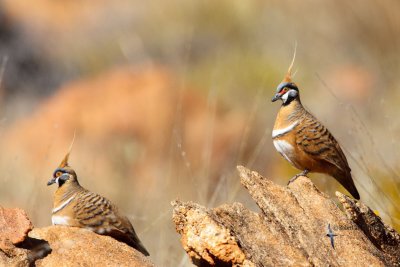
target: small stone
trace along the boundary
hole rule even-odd
[[[32,230],[33,226],[26,213],[24,210],[17,208],[4,208],[0,206],[0,240],[8,239],[14,244],[20,243],[20,242],[24,241],[28,233],[28,232]]]

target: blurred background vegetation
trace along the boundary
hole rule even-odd
[[[291,61],[295,41],[298,45],[294,79],[301,89],[302,103],[328,127],[344,148],[363,201],[372,207],[390,224],[400,230],[400,184],[399,151],[400,118],[399,114],[400,92],[399,80],[400,62],[400,2],[394,0],[374,1],[316,1],[256,1],[224,0],[186,1],[180,0],[143,2],[134,0],[108,1],[37,0],[31,3],[21,0],[1,0],[0,5],[0,63],[1,68],[0,109],[0,204],[7,207],[19,206],[27,211],[36,227],[49,226],[54,188],[46,188],[46,183],[66,152],[76,128],[77,136],[69,162],[77,171],[82,185],[111,199],[128,215],[155,263],[164,266],[190,266],[172,225],[170,201],[176,199],[197,201],[206,207],[238,201],[257,211],[256,206],[240,184],[235,165],[244,165],[283,185],[298,172],[279,156],[273,147],[270,136],[279,104],[269,102]],[[336,190],[345,191],[335,180],[313,173],[311,177],[321,190],[332,196]]]

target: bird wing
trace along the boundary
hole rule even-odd
[[[149,254],[139,239],[133,227],[128,218],[119,213],[118,208],[107,199],[97,194],[87,191],[80,196],[80,200],[74,207],[76,221],[77,220],[81,227],[88,228],[99,234],[108,235],[137,249],[147,256]]]
[[[121,214],[116,206],[112,205],[111,211],[106,217],[106,221],[108,225],[108,231],[104,234],[111,236],[120,241],[125,243],[130,246],[142,252],[145,256],[149,256],[149,253],[140,240],[135,231],[131,223],[127,217]]]
[[[108,227],[110,223],[110,216],[113,212],[113,206],[111,202],[105,198],[95,193],[85,190],[78,197],[78,201],[74,207],[75,218],[79,223],[82,227],[97,229]]]
[[[335,166],[343,172],[347,173],[351,171],[350,167],[348,165],[347,160],[340,146],[336,140],[325,126],[317,120],[314,116],[309,113],[307,113],[303,121],[299,125],[296,134],[296,142],[298,146],[301,146],[302,150],[308,154],[310,154],[314,159],[324,161],[329,163]]]
[[[112,231],[119,231],[123,234],[131,233],[130,225],[124,224],[124,216],[120,215],[116,206],[112,204],[109,200],[95,193],[87,191],[79,196],[79,202],[75,205],[74,209],[75,213],[75,217],[82,227],[92,228],[92,229],[101,234]]]

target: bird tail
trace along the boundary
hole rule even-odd
[[[137,250],[146,256],[147,256],[151,255],[149,253],[140,240],[137,235],[135,231],[132,226],[132,228],[126,231],[122,231],[118,229],[112,229],[106,233],[108,235],[119,241],[124,243],[133,248]]]
[[[133,232],[131,236],[130,235],[130,240],[129,245],[133,247],[139,251],[146,256],[147,256],[151,255],[149,253],[142,243],[134,230],[133,231]]]
[[[359,200],[360,198],[360,196],[352,178],[350,171],[348,174],[345,174],[341,173],[337,175],[334,176],[337,181],[356,199]]]

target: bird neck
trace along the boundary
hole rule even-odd
[[[71,181],[69,182],[64,184],[57,189],[54,194],[54,203],[59,203],[64,201],[75,195],[78,192],[82,190],[84,190],[79,184],[77,181]]]
[[[281,106],[281,107],[277,115],[276,123],[275,127],[278,128],[283,128],[299,119],[306,111],[302,105],[299,97],[298,97],[294,99],[289,103]]]

